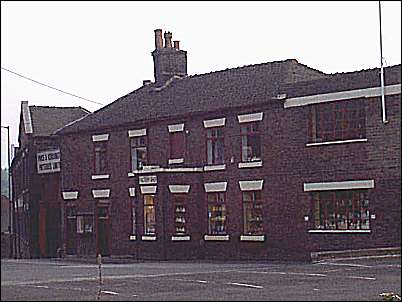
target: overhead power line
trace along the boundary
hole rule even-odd
[[[41,85],[58,91],[63,93],[74,97],[79,98],[86,101],[100,105],[104,105],[104,104],[94,101],[84,98],[79,96],[62,90],[51,86],[40,82],[25,76],[18,73],[2,67],[0,68],[2,69],[18,76],[31,81],[33,82]]]

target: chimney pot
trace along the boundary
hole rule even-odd
[[[172,48],[172,33],[170,32],[166,32],[164,33],[165,43],[165,48]]]
[[[179,41],[173,41],[174,43],[174,48],[178,50],[180,49],[179,46]]]
[[[162,48],[163,47],[162,30],[163,29],[156,29],[154,30],[155,34],[155,48],[158,49]]]

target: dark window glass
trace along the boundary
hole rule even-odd
[[[106,173],[107,171],[107,160],[106,143],[104,142],[97,142],[99,143],[95,143],[95,174],[99,174]]]
[[[262,159],[261,158],[261,146],[259,126],[259,122],[252,122],[246,123],[240,125],[241,133],[241,154],[242,162],[248,162]]]
[[[314,223],[316,229],[341,230],[370,229],[369,210],[369,205],[368,194],[366,190],[341,190],[337,191],[330,191],[316,192],[312,194],[312,198],[314,206]]]
[[[226,235],[226,214],[225,197],[225,193],[207,193],[208,213],[208,235]]]
[[[311,142],[321,142],[339,140],[357,139],[366,137],[366,130],[365,119],[366,115],[365,111],[364,100],[349,100],[345,101],[332,102],[321,104],[317,104],[310,107],[310,113],[309,130]]]
[[[207,157],[207,164],[223,164],[224,162],[224,136],[223,129],[222,127],[218,127],[216,128],[211,128],[207,129],[206,137]]]
[[[154,235],[156,234],[156,230],[155,209],[155,202],[154,195],[144,195],[144,234],[147,235]]]
[[[141,136],[137,137],[134,137],[130,139],[131,151],[131,165],[132,171],[139,170],[143,169],[143,166],[147,165],[147,137],[145,136]]]
[[[262,212],[261,191],[248,191],[243,193],[243,230],[244,234],[253,235],[259,235],[263,234],[263,216]]]
[[[173,195],[174,215],[174,220],[175,234],[178,235],[183,235],[187,234],[187,227],[188,221],[187,221],[186,200],[186,196],[184,195],[175,194]]]

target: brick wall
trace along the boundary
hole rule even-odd
[[[99,132],[62,136],[61,141],[62,165],[62,191],[79,191],[79,197],[76,202],[80,211],[93,212],[95,203],[91,189],[111,189],[111,253],[115,255],[132,254],[144,259],[192,259],[197,258],[220,259],[290,259],[307,260],[311,251],[389,246],[400,245],[400,96],[387,98],[389,121],[387,125],[382,124],[378,98],[366,100],[367,116],[367,142],[313,147],[305,147],[308,140],[308,106],[284,109],[280,102],[267,104],[261,107],[228,111],[224,113],[193,116],[185,120],[158,121],[151,125],[139,124]],[[202,125],[204,119],[226,117],[225,134],[225,150],[226,170],[196,173],[158,173],[157,214],[158,241],[144,242],[137,239],[143,230],[142,198],[139,192],[138,177],[127,177],[130,167],[129,142],[127,130],[147,127],[149,146],[149,164],[167,167],[169,145],[167,125],[185,122],[186,136],[188,148],[185,160],[186,166],[201,166],[205,161],[205,131]],[[370,210],[377,215],[372,222],[372,232],[368,234],[312,234],[307,232],[312,226],[312,219],[306,223],[304,216],[312,217],[309,194],[303,191],[303,183],[350,180],[375,179],[375,188],[370,191]],[[265,242],[240,242],[239,237],[242,233],[242,212],[241,193],[238,180],[264,179],[263,189]],[[189,207],[191,212],[191,242],[172,242],[168,240],[172,225],[168,226],[168,233],[163,233],[163,206],[167,214],[173,210],[167,185],[178,182],[191,184]],[[232,240],[225,242],[211,242],[202,240],[207,231],[207,207],[205,199],[203,183],[227,180],[227,230]],[[236,114],[261,111],[265,114],[261,125],[263,168],[238,169],[237,164],[240,160],[240,129]],[[108,150],[109,180],[90,180],[93,173],[93,146],[91,134],[109,133]],[[137,226],[140,230],[135,241],[130,241],[131,223],[129,187],[136,187],[137,199],[139,206]],[[96,233],[77,237],[78,254],[96,253]],[[229,162],[233,155],[234,163]]]

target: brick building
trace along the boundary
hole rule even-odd
[[[62,156],[61,169],[61,192],[64,200],[63,243],[67,254],[86,255],[132,255],[140,259],[279,259],[308,260],[313,251],[336,250],[400,246],[400,117],[401,65],[385,68],[387,123],[382,123],[381,112],[379,69],[336,74],[326,74],[292,60],[265,63],[191,76],[187,75],[186,52],[179,49],[179,41],[171,42],[171,33],[164,33],[164,44],[161,30],[155,30],[155,49],[153,53],[155,82],[145,81],[143,86],[99,110],[57,131]]]
[[[88,111],[80,107],[62,107],[28,106],[28,101],[22,101],[21,107],[18,142],[19,146],[11,163],[12,183],[12,199],[14,203],[16,223],[15,228],[14,257],[23,258],[49,257],[56,256],[57,248],[61,247],[61,206],[62,200],[60,192],[60,149],[52,133],[65,125],[88,114]]]

